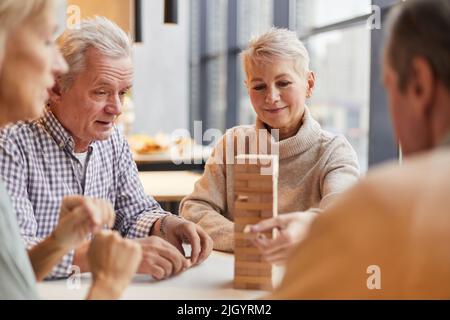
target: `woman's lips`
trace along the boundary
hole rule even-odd
[[[282,111],[287,108],[287,106],[285,107],[275,108],[267,109],[263,109],[267,112],[272,114],[276,114],[281,112]]]

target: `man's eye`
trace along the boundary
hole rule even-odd
[[[99,91],[95,91],[95,94],[98,95],[105,95],[106,93],[106,91],[101,90]]]

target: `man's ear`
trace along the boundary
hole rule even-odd
[[[435,92],[435,88],[436,82],[431,65],[427,60],[421,57],[417,57],[412,60],[411,66],[412,72],[411,79],[407,87],[407,92],[410,97],[410,101],[415,111],[421,114],[427,114],[430,110],[428,109],[432,106]]]
[[[61,89],[57,81],[54,86],[50,89],[48,90],[49,96],[49,101],[50,99],[51,104],[58,103],[61,101]]]

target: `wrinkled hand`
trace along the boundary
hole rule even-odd
[[[164,224],[165,238],[179,250],[184,255],[185,253],[182,246],[183,243],[189,243],[191,246],[191,260],[192,264],[198,264],[204,261],[210,254],[213,248],[213,241],[209,235],[199,226],[192,222],[176,216],[169,216],[165,218]]]
[[[264,220],[257,224],[250,226],[248,231],[256,233],[267,232],[276,229],[279,231],[276,237],[270,239],[260,236],[251,241],[258,248],[266,261],[272,263],[277,264],[284,263],[288,257],[290,252],[298,243],[302,241],[307,234],[310,225],[316,216],[316,213],[307,211],[305,212],[296,212],[278,215],[278,216],[270,219]]]
[[[103,230],[96,234],[91,243],[87,254],[89,263],[93,278],[93,285],[91,290],[93,294],[92,298],[97,299],[101,298],[114,299],[119,297],[122,292],[128,285],[131,279],[135,273],[142,259],[142,250],[140,245],[134,241],[122,238],[117,231]]]
[[[112,228],[115,217],[115,213],[110,203],[102,199],[96,199],[80,196],[69,196],[62,199],[58,224],[53,232],[53,236],[59,244],[69,250],[77,247],[82,244],[88,235],[100,231],[105,224]]]
[[[140,244],[143,252],[143,256],[138,272],[148,274],[159,280],[178,273],[190,267],[190,261],[181,254],[180,251],[167,241],[157,236],[148,236],[150,237],[135,239],[135,241]]]

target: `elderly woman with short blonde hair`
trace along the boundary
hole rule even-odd
[[[262,232],[276,228],[282,230],[276,239],[258,239],[255,243],[267,261],[276,263],[285,261],[290,249],[303,238],[312,220],[340,193],[356,182],[359,176],[359,168],[355,151],[342,135],[334,135],[323,130],[317,121],[313,119],[305,101],[312,96],[315,82],[315,75],[309,68],[310,59],[307,50],[294,32],[283,29],[273,28],[252,40],[241,55],[246,78],[245,83],[257,119],[255,125],[243,125],[229,129],[216,146],[206,164],[203,176],[196,184],[193,192],[183,200],[180,206],[181,215],[202,226],[214,240],[215,250],[232,251],[234,246],[233,233],[234,202],[233,195],[234,182],[231,164],[225,162],[239,153],[266,153],[271,150],[277,150],[279,161],[278,202],[279,217],[266,220],[250,228],[254,232]],[[258,140],[261,130],[270,138],[271,143],[269,148],[263,148]],[[249,143],[241,150],[229,142],[229,138],[239,142],[244,137],[249,137]]]

